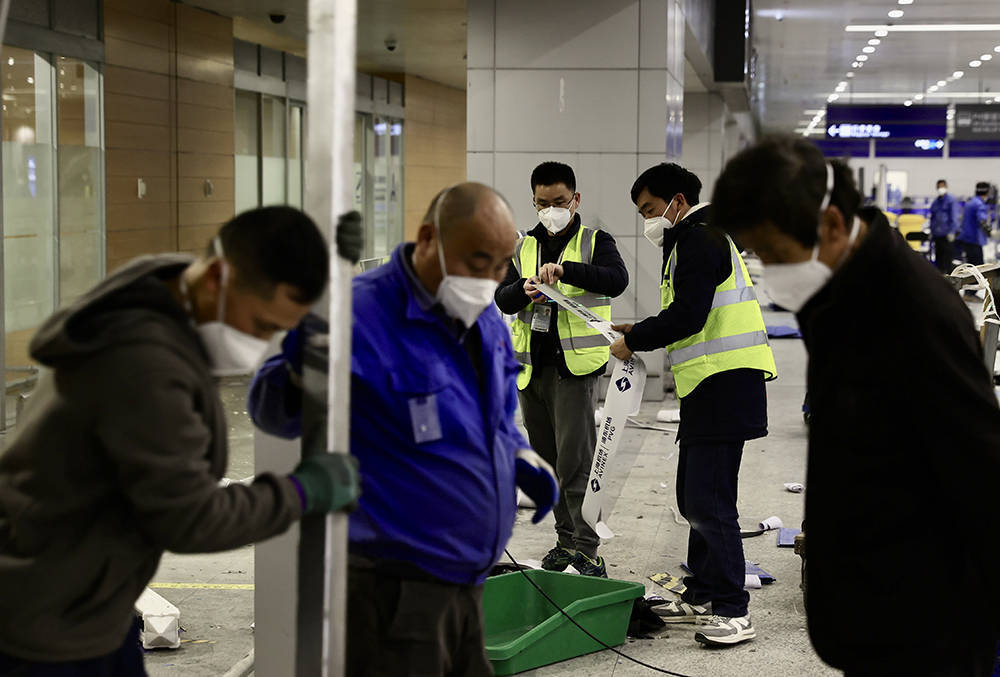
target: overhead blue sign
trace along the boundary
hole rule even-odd
[[[897,106],[875,105],[828,105],[827,110],[827,136],[831,138],[888,139],[943,139],[946,135],[946,126],[947,106],[930,105]]]

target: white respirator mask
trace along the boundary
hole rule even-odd
[[[436,299],[442,305],[449,316],[462,322],[466,328],[472,327],[485,309],[493,302],[498,283],[492,279],[447,274],[443,252],[443,245],[439,221],[440,211],[448,190],[440,198],[435,208],[434,223],[437,234],[437,251],[443,278],[437,290]]]
[[[664,236],[664,230],[673,228],[675,224],[668,218],[665,215],[673,203],[673,198],[668,204],[662,215],[644,220],[644,234],[647,240],[657,247],[662,247]]]
[[[561,207],[550,207],[552,206],[538,210],[538,217],[540,222],[548,231],[554,235],[562,231],[569,223],[571,219],[571,214],[570,209]]]
[[[937,189],[938,195],[943,196],[947,194],[948,190],[946,187],[942,187]]]
[[[777,305],[796,313],[829,281],[833,274],[833,270],[818,259],[819,253],[819,244],[817,240],[810,259],[804,262],[764,264],[765,285],[771,298]],[[832,196],[834,181],[834,171],[831,164],[826,164],[827,180],[826,191],[821,204],[819,214],[821,223]],[[849,237],[848,244],[838,264],[842,265],[856,240],[860,227],[859,219],[855,217]]]
[[[219,258],[221,267],[221,279],[218,293],[217,320],[197,325],[195,327],[209,356],[212,367],[211,372],[214,376],[226,376],[245,375],[251,373],[262,360],[268,350],[269,342],[241,331],[224,322],[226,295],[228,288],[230,273],[229,265],[223,257],[221,242],[217,236],[213,243],[216,254]],[[193,316],[193,310],[189,297],[186,281],[182,272],[179,284],[186,311]]]

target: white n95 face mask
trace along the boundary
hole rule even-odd
[[[494,279],[452,275],[448,274],[445,265],[439,220],[440,206],[448,192],[439,199],[436,209],[434,221],[438,236],[437,248],[439,261],[443,278],[439,286],[436,297],[449,316],[462,322],[466,328],[472,327],[485,309],[493,302],[498,283]]]
[[[937,189],[937,191],[940,196],[944,196],[948,192],[948,188],[942,187]]]
[[[664,236],[664,230],[673,228],[675,224],[669,219],[665,215],[674,201],[672,199],[667,205],[662,215],[644,220],[644,234],[647,240],[657,247],[662,247]]]
[[[220,240],[216,238],[214,242],[215,251],[219,257],[222,268],[218,305],[217,320],[197,325],[195,327],[209,356],[212,367],[211,372],[213,376],[232,376],[249,374],[262,360],[269,346],[269,342],[241,331],[225,323],[225,300],[229,282],[229,266],[223,257]],[[180,280],[180,288],[186,310],[191,314],[192,310],[186,283],[182,274]]]
[[[833,274],[833,270],[818,259],[819,251],[818,241],[808,262],[764,264],[764,281],[769,294],[777,305],[796,313],[829,281]],[[834,173],[831,165],[827,164],[827,183],[826,192],[820,207],[820,223],[833,194]],[[851,248],[856,240],[860,227],[859,219],[855,217],[849,237],[848,244],[838,264],[842,264],[849,254]]]
[[[554,207],[548,207],[538,211],[538,217],[540,222],[550,233],[555,234],[559,233],[569,224],[571,217],[571,213],[568,208]]]

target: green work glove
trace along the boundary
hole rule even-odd
[[[299,489],[304,514],[322,514],[344,510],[349,511],[356,508],[360,492],[360,484],[357,459],[348,454],[334,453],[319,453],[303,459],[290,477]]]

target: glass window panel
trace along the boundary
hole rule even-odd
[[[101,130],[101,83],[99,71],[88,63],[60,56],[56,61],[57,103],[59,242],[59,263],[60,305],[70,304],[101,279],[103,255],[103,182]]]
[[[239,213],[259,206],[258,157],[259,148],[258,105],[259,95],[252,92],[237,90],[235,96],[235,211]]]
[[[288,204],[301,209],[303,205],[303,177],[302,173],[303,165],[303,108],[299,106],[292,106],[289,111],[288,154],[288,177],[289,193]]]
[[[373,182],[372,200],[373,218],[371,234],[373,246],[372,256],[377,257],[388,255],[389,219],[389,119],[374,115],[373,120],[371,140],[373,148],[371,170]]]
[[[353,201],[354,209],[365,215],[365,186],[364,165],[365,161],[364,148],[365,138],[366,116],[361,113],[355,113],[354,138],[354,192]]]
[[[7,338],[6,365],[23,366],[28,365],[27,344],[34,329],[53,312],[55,297],[54,234],[54,155],[52,143],[52,77],[50,63],[31,51],[5,46],[0,71],[2,86],[2,150],[4,235],[4,288],[3,309],[5,314]]]
[[[389,193],[388,208],[387,248],[389,252],[404,240],[403,169],[403,120],[388,119],[389,129],[388,189]]]
[[[286,204],[285,161],[286,152],[285,129],[285,100],[270,96],[261,96],[261,125],[262,205]]]

